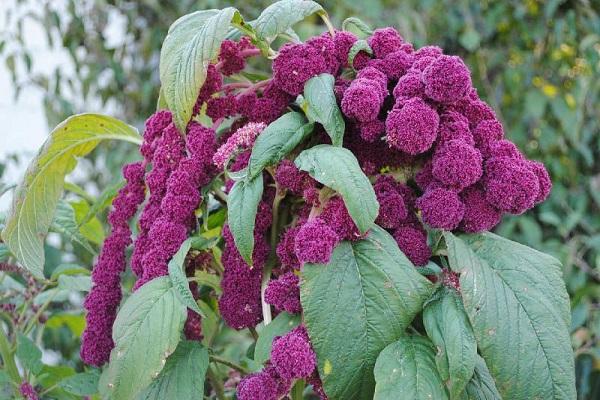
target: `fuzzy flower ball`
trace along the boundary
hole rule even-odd
[[[309,377],[315,369],[316,365],[316,356],[311,346],[306,330],[303,326],[299,326],[285,335],[274,339],[272,344],[271,357],[271,361],[277,372],[283,379],[300,379]]]
[[[404,103],[402,109],[393,109],[388,115],[386,122],[387,141],[391,147],[413,155],[421,154],[430,149],[436,139],[439,122],[439,116],[436,111],[419,98],[412,98]]]
[[[278,311],[285,311],[292,314],[296,314],[301,312],[299,281],[299,277],[292,272],[287,272],[277,279],[270,281],[265,292],[265,301],[269,304],[273,305]]]
[[[329,262],[334,248],[339,241],[339,237],[336,233],[326,222],[319,218],[309,221],[300,228],[295,238],[294,250],[299,261],[303,263],[319,263],[324,264]]]
[[[274,82],[280,88],[291,95],[296,96],[303,91],[305,82],[312,77],[328,71],[328,66],[320,51],[311,46],[303,44],[285,44],[280,50],[272,65]]]
[[[436,101],[446,103],[451,103],[461,99],[466,96],[471,86],[471,79],[469,70],[460,57],[456,56],[452,56],[442,55],[435,59],[436,60],[423,71],[423,79],[425,86],[425,94],[430,98]]]
[[[376,222],[380,226],[387,229],[392,229],[397,227],[407,218],[408,214],[407,206],[402,195],[397,188],[397,184],[392,177],[381,175],[375,183],[374,188],[380,207]]]
[[[485,165],[486,173],[487,177],[485,182],[486,198],[492,205],[505,212],[517,215],[521,214],[533,207],[540,193],[539,179],[524,160],[515,159],[504,157],[495,157],[488,160]]]
[[[381,28],[374,31],[372,36],[368,39],[368,43],[376,57],[381,59],[394,52],[400,48],[404,41],[396,29],[389,27]]]
[[[381,83],[372,79],[363,78],[354,80],[344,93],[341,105],[343,113],[348,117],[361,122],[368,122],[376,119],[383,104],[384,98],[382,94],[382,87]]]
[[[294,228],[289,228],[283,233],[276,249],[276,253],[283,267],[290,267],[294,269],[300,269],[300,262],[297,257],[294,250],[295,246],[295,242],[296,236],[300,228],[296,227],[292,227]]]
[[[410,71],[399,79],[396,85],[393,90],[393,94],[394,98],[398,101],[404,102],[414,97],[424,97],[424,86],[421,77],[421,73],[419,72]]]
[[[352,241],[360,239],[362,236],[357,228],[346,207],[342,198],[338,196],[329,199],[320,217],[326,224],[329,227],[334,231],[341,240],[352,240]]]
[[[438,146],[434,154],[432,164],[432,174],[434,178],[446,185],[454,188],[461,189],[471,185],[478,181],[482,175],[483,171],[482,164],[482,157],[479,151],[470,145],[460,140],[452,140],[440,146]]]
[[[549,175],[543,163],[536,161],[531,160],[526,162],[527,163],[531,171],[538,177],[539,191],[538,195],[535,200],[535,204],[538,204],[544,201],[549,195],[551,191],[552,187],[552,183]]]
[[[348,31],[337,31],[333,39],[336,57],[341,66],[346,67],[348,66],[348,59],[349,51],[353,45],[358,39],[354,34]]]
[[[438,145],[445,143],[451,140],[460,140],[471,146],[475,146],[475,142],[469,127],[469,123],[468,119],[458,112],[453,111],[449,111],[440,115],[440,120],[438,136]]]
[[[490,230],[500,222],[502,213],[494,207],[486,200],[485,194],[480,188],[472,187],[463,191],[460,196],[465,208],[464,215],[460,225],[460,229],[468,233],[475,233]]]
[[[19,392],[24,399],[27,400],[37,400],[39,399],[38,394],[34,387],[28,382],[24,381],[20,384],[19,388]]]
[[[235,154],[235,153],[241,149],[251,147],[256,138],[265,128],[267,124],[261,123],[250,122],[236,130],[227,140],[224,144],[219,147],[213,157],[213,161],[216,166],[223,169],[227,163]]]
[[[495,119],[487,119],[478,123],[472,132],[476,145],[485,157],[489,157],[489,153],[490,147],[493,143],[503,139],[504,135],[503,127],[499,121]]]
[[[427,264],[431,256],[431,251],[427,244],[427,236],[424,231],[411,225],[403,225],[394,231],[393,236],[401,250],[414,265],[421,266]]]
[[[436,188],[428,191],[417,200],[417,207],[421,210],[423,221],[433,228],[442,229],[450,231],[456,229],[463,218],[465,207],[456,192],[442,188]]]
[[[301,195],[306,188],[310,186],[314,182],[306,172],[299,170],[291,160],[283,160],[277,168],[275,176],[276,181],[281,188],[289,190],[292,194]]]

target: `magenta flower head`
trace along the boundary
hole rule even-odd
[[[453,140],[460,140],[471,146],[475,146],[475,142],[469,128],[469,123],[468,119],[458,112],[453,111],[449,111],[440,115],[440,122],[438,134],[438,145]]]
[[[416,62],[424,58],[430,58],[435,59],[442,55],[443,55],[443,51],[440,47],[432,45],[428,45],[430,46],[426,46],[419,48],[414,54]]]
[[[423,165],[420,170],[416,173],[414,179],[416,184],[422,191],[426,191],[429,185],[433,183],[435,180],[432,173],[433,165],[431,160],[427,160]]]
[[[229,160],[240,150],[251,147],[258,135],[263,131],[266,126],[264,123],[260,123],[250,122],[236,130],[227,140],[224,144],[219,147],[213,157],[213,161],[216,166],[220,168],[224,168]]]
[[[374,66],[385,74],[390,80],[397,80],[407,72],[412,65],[414,60],[412,55],[402,50],[398,50],[388,54],[385,58],[378,60],[374,60],[371,62]]]
[[[300,269],[300,262],[297,257],[294,250],[295,244],[295,239],[300,227],[293,227],[287,229],[281,236],[280,242],[278,244],[276,251],[276,253],[283,267],[290,267],[294,269]]]
[[[38,400],[39,398],[37,392],[33,386],[28,382],[24,381],[20,384],[19,388],[19,392],[24,399],[27,400]]]
[[[488,148],[487,158],[498,157],[505,157],[517,159],[523,159],[524,157],[520,151],[515,144],[508,140],[503,139],[491,143]]]
[[[207,102],[206,114],[214,121],[223,118],[227,118],[233,116],[237,114],[237,106],[236,97],[229,95],[218,97],[210,98]]]
[[[286,44],[280,50],[272,65],[274,82],[280,88],[291,95],[296,96],[303,91],[305,82],[312,77],[328,71],[328,66],[320,51],[311,46],[304,44]]]
[[[333,39],[335,50],[335,54],[338,61],[342,67],[348,67],[348,59],[349,51],[352,46],[358,39],[354,34],[348,31],[337,31]]]
[[[278,165],[275,176],[275,179],[280,188],[289,190],[292,194],[301,195],[306,188],[314,182],[306,172],[299,170],[291,160],[284,160]]]
[[[485,102],[477,98],[472,98],[469,96],[452,104],[449,108],[462,114],[469,120],[470,127],[474,136],[476,143],[477,141],[476,133],[473,131],[480,122],[486,120],[492,120],[496,119],[493,109]]]
[[[551,179],[543,163],[537,161],[529,160],[528,159],[527,163],[531,171],[537,176],[539,185],[539,193],[535,200],[535,204],[538,204],[542,202],[548,197],[550,193],[552,188],[552,184]]]
[[[380,175],[374,185],[374,189],[380,206],[378,216],[376,220],[377,224],[387,229],[391,229],[396,228],[407,218],[408,214],[407,206],[402,195],[398,189],[398,185],[394,179],[390,176],[384,175]]]
[[[465,207],[464,215],[460,225],[461,230],[468,233],[475,233],[490,230],[500,222],[502,213],[488,202],[485,197],[485,193],[478,187],[474,186],[466,189],[461,194],[461,199]]]
[[[285,311],[292,314],[296,314],[301,312],[299,278],[292,272],[288,272],[279,277],[278,279],[270,281],[265,292],[265,301],[269,304],[273,305],[278,311]]]
[[[427,235],[422,229],[418,229],[411,225],[404,225],[396,229],[393,235],[400,249],[413,264],[420,266],[427,264],[431,256],[431,251],[427,244]]]
[[[278,389],[279,385],[276,379],[268,373],[262,371],[260,372],[251,374],[243,378],[237,386],[237,398],[240,400],[278,400]]]
[[[409,99],[415,97],[424,97],[424,85],[422,81],[420,72],[410,71],[399,79],[393,91],[393,95],[396,100],[400,100],[404,102]]]
[[[439,117],[436,111],[419,98],[412,98],[404,103],[404,106],[400,109],[393,109],[388,115],[386,122],[387,140],[389,145],[394,148],[412,155],[420,154],[430,149],[436,139],[439,122]]]
[[[501,123],[495,119],[487,119],[489,120],[484,120],[478,123],[472,132],[476,145],[485,157],[489,157],[489,149],[491,144],[504,138],[504,132]]]
[[[316,218],[302,225],[296,235],[294,246],[295,253],[299,261],[303,263],[319,263],[324,264],[329,262],[334,248],[341,239],[336,233],[326,222],[319,218]]]
[[[385,131],[385,122],[378,120],[380,119],[376,119],[368,122],[360,123],[359,126],[360,132],[360,136],[367,142],[372,143],[376,141],[381,138]]]
[[[305,44],[314,48],[321,54],[328,68],[328,72],[333,75],[337,75],[340,67],[340,63],[336,55],[336,47],[334,42],[330,34],[327,32],[317,36],[313,37],[305,42]]]
[[[372,67],[367,67],[362,69],[357,73],[356,78],[359,79],[365,79],[370,80],[376,82],[380,86],[381,90],[381,96],[385,98],[388,94],[387,85],[388,81],[386,75],[382,72],[376,68]]]
[[[146,120],[143,136],[143,142],[140,148],[140,152],[144,157],[147,162],[151,161],[155,150],[158,139],[161,137],[163,131],[172,121],[172,115],[170,111],[166,110],[160,110],[155,113]]]
[[[246,67],[245,58],[252,55],[258,54],[258,50],[253,46],[248,37],[243,37],[238,43],[230,40],[224,40],[221,45],[219,57],[219,64],[217,64],[221,73],[226,76],[232,75],[241,71]]]
[[[355,57],[353,61],[353,68],[358,71],[368,66],[369,61],[370,63],[371,57],[367,52],[363,51],[359,51],[357,55]]]
[[[355,119],[362,122],[368,122],[376,119],[383,104],[384,100],[384,96],[382,96],[382,87],[379,81],[363,78],[354,80],[344,93],[341,105],[342,110],[347,117]]]
[[[464,205],[456,192],[442,188],[434,188],[425,192],[417,201],[416,205],[421,210],[422,218],[425,223],[433,228],[448,230],[453,230],[457,228],[463,217],[465,209]]]
[[[460,57],[456,56],[441,55],[430,65],[423,71],[423,79],[425,86],[425,94],[432,99],[439,102],[450,103],[454,102],[463,98],[467,95],[472,84],[469,70]]]
[[[489,159],[485,164],[486,177],[485,181],[486,199],[494,206],[502,211],[517,215],[520,214],[533,207],[540,193],[540,189],[539,180],[537,176],[530,168],[525,160],[513,159],[505,157],[495,157]]]
[[[275,338],[272,343],[271,358],[271,362],[279,375],[285,379],[298,379],[307,378],[312,374],[316,367],[316,355],[312,349],[308,335],[305,328],[301,325],[283,336]]]
[[[359,240],[362,236],[348,212],[342,198],[338,196],[329,199],[320,217],[337,235],[342,240]]]
[[[432,166],[432,175],[443,184],[460,190],[477,182],[483,174],[482,157],[479,151],[470,145],[460,140],[452,140],[437,147],[433,157]]]
[[[372,36],[368,39],[368,43],[377,58],[385,58],[387,55],[396,51],[400,48],[404,41],[398,32],[393,27],[387,27],[385,28],[381,28],[374,31]]]

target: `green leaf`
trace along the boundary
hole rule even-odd
[[[198,300],[198,304],[203,313],[207,317],[201,318],[202,333],[204,337],[201,343],[208,347],[213,341],[214,337],[218,332],[220,321],[219,317],[211,307],[206,303],[201,300]]]
[[[502,400],[502,398],[498,392],[493,379],[483,359],[477,354],[475,364],[474,375],[468,383],[463,393],[462,400]]]
[[[86,224],[96,216],[100,212],[110,206],[114,198],[118,192],[125,184],[125,180],[120,180],[108,186],[93,203],[89,208],[83,218],[79,222],[80,225]]]
[[[400,338],[397,342],[388,345],[380,354],[375,365],[374,371],[376,384],[374,400],[398,400],[398,394],[402,392],[402,398],[418,400],[443,400],[448,398],[442,379],[437,371],[434,358],[436,349],[426,337],[409,335]]]
[[[3,262],[7,260],[11,255],[10,251],[7,246],[3,243],[0,243],[0,262]]]
[[[53,270],[51,276],[51,280],[57,280],[60,275],[78,275],[85,274],[90,275],[90,271],[87,269],[80,266],[76,264],[60,264]]]
[[[342,23],[342,30],[346,31],[350,31],[349,27],[354,27],[360,32],[367,36],[372,35],[373,31],[367,24],[358,18],[354,17],[350,17],[345,19]]]
[[[164,367],[159,375],[143,393],[138,398],[138,400],[162,400],[166,399],[189,400],[195,400],[201,397],[204,392],[204,382],[205,376],[209,363],[209,355],[206,348],[196,341],[184,341],[179,343],[175,351],[168,358]]]
[[[373,54],[373,52],[371,48],[368,44],[366,40],[357,40],[351,47],[348,53],[348,65],[353,66],[355,58],[360,51],[363,51],[371,55]]]
[[[42,352],[36,345],[36,344],[27,337],[20,333],[17,335],[17,342],[16,355],[24,368],[35,375],[41,372],[44,365],[41,360],[42,356]]]
[[[481,354],[490,368],[491,373],[503,398],[512,399],[572,399],[576,397],[574,379],[574,364],[568,328],[570,323],[569,300],[561,275],[561,266],[559,261],[548,255],[490,233],[457,237],[448,232],[444,233],[451,268],[460,274],[460,285],[464,306],[472,326]]]
[[[140,144],[141,138],[136,129],[116,119],[96,114],[79,114],[66,119],[53,130],[38,154],[30,164],[23,180],[15,192],[11,209],[2,234],[3,239],[20,263],[36,277],[42,278],[44,261],[43,243],[53,218],[54,212],[63,189],[64,177],[76,167],[78,157],[87,156],[102,140],[117,139]]]
[[[92,286],[91,277],[88,275],[77,275],[73,276],[64,274],[58,277],[58,288],[63,290],[74,291],[89,292]]]
[[[439,372],[448,389],[451,400],[458,398],[473,375],[477,351],[477,347],[474,335],[460,297],[456,290],[449,288],[441,287],[432,300],[428,302],[424,309],[423,320],[427,334],[437,348],[435,360]]]
[[[345,128],[345,123],[341,112],[338,106],[334,91],[334,84],[335,78],[329,74],[325,73],[311,78],[305,83],[304,92],[304,97],[306,104],[306,113],[309,119],[316,121],[322,125],[330,137],[334,146],[340,146],[342,145]]]
[[[180,132],[184,132],[189,121],[200,90],[206,79],[207,68],[211,60],[217,57],[221,44],[228,32],[231,20],[238,13],[235,8],[228,7],[222,10],[204,10],[191,13],[180,18],[172,24],[164,41],[161,49],[159,70],[163,97],[168,107],[173,113],[174,121]]]
[[[75,212],[71,204],[63,200],[60,200],[57,205],[54,219],[51,225],[50,229],[66,236],[69,241],[76,242],[86,249],[90,253],[95,254],[94,250],[90,245],[86,237],[81,233],[76,219]]]
[[[117,315],[113,328],[113,339],[116,347],[111,352],[109,365],[104,371],[100,379],[99,390],[103,398],[120,399],[132,399],[151,383],[153,379],[158,376],[165,363],[168,356],[174,351],[178,344],[187,314],[185,306],[179,301],[169,278],[165,276],[157,278],[143,285],[128,298]]]
[[[393,238],[382,228],[375,226],[364,239],[354,242],[344,241],[335,248],[330,263],[324,265],[306,264],[303,269],[301,283],[301,298],[306,326],[318,359],[319,373],[329,398],[350,400],[355,399],[372,399],[374,387],[373,366],[378,355],[383,348],[399,338],[432,293],[433,284],[416,272],[413,265],[399,249]]]
[[[313,1],[303,0],[282,0],[276,2],[265,8],[258,18],[254,21],[251,24],[255,30],[258,37],[271,42],[280,34],[285,32],[294,25],[310,15],[317,13],[321,15],[326,15],[324,9],[317,3]]]
[[[250,180],[242,180],[235,182],[228,196],[228,223],[237,249],[248,265],[252,266],[252,255],[254,247],[254,235],[255,219],[259,203],[263,193],[263,177],[260,175]]]
[[[48,328],[59,328],[65,326],[77,337],[81,337],[86,323],[85,318],[83,314],[74,314],[66,312],[60,312],[52,315],[46,322],[45,326]]]
[[[91,370],[89,371],[70,376],[62,380],[58,385],[62,389],[71,394],[81,396],[92,396],[98,392],[98,383],[100,376],[99,370]]]
[[[89,204],[84,199],[79,201],[70,203],[75,213],[75,220],[79,229],[79,231],[84,238],[95,244],[101,246],[105,238],[104,229],[101,222],[94,216],[87,221],[83,221],[87,215],[90,208]]]
[[[262,133],[258,136],[252,149],[252,153],[248,165],[248,174],[249,178],[253,178],[262,172],[265,167],[279,162],[299,144],[311,134],[313,129],[313,123],[307,123],[305,116],[298,112],[291,112],[285,114],[266,127]]]
[[[300,322],[300,315],[293,315],[285,312],[281,312],[269,324],[263,327],[259,334],[259,336],[254,349],[254,361],[255,361],[263,365],[270,357],[271,348],[273,339],[277,336],[281,336],[298,326]]]
[[[316,180],[340,193],[348,211],[361,233],[365,233],[373,226],[379,210],[379,204],[372,186],[368,179],[361,169],[354,155],[348,149],[327,145],[318,145],[304,151],[296,158],[295,163],[298,168],[309,173]]]
[[[184,241],[177,252],[168,263],[168,273],[178,298],[182,304],[189,308],[198,314],[204,316],[197,304],[190,289],[186,274],[185,273],[185,260],[190,249],[195,241],[206,240],[202,238],[192,237]]]
[[[221,283],[221,279],[218,275],[214,274],[204,271],[197,270],[192,278],[196,282],[200,285],[204,285],[212,288],[219,296],[222,292]]]

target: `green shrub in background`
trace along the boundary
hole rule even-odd
[[[536,210],[516,219],[508,219],[496,230],[501,234],[559,257],[563,263],[572,305],[572,340],[577,354],[578,392],[581,399],[600,397],[600,353],[597,342],[600,331],[600,178],[600,7],[592,1],[407,1],[322,1],[338,25],[349,14],[359,15],[373,26],[395,25],[414,44],[437,43],[449,53],[460,54],[468,63],[481,96],[499,111],[509,137],[532,158],[543,161],[553,176],[554,188],[550,199]],[[53,126],[68,115],[90,108],[89,103],[100,96],[104,106],[111,104],[116,116],[129,121],[140,121],[154,110],[159,84],[157,64],[160,46],[170,22],[192,9],[223,7],[234,2],[218,1],[69,1],[67,15],[59,15],[53,9],[52,1],[20,1],[21,8],[36,3],[35,12],[24,17],[33,19],[47,28],[49,40],[67,49],[76,71],[70,76],[60,69],[44,77],[28,74],[27,66],[40,62],[29,49],[19,28],[3,33],[0,42],[5,62],[12,71],[16,87],[31,85],[43,88],[49,125]],[[104,148],[96,153],[83,181],[92,181],[103,187],[117,164],[111,160],[115,153]],[[109,19],[116,15],[123,19],[128,32],[124,44],[111,49],[102,33]],[[78,333],[76,329],[59,339],[53,332],[63,333],[65,327],[46,329],[46,347],[58,348],[68,360],[76,356],[68,338]],[[74,261],[90,266],[90,255],[75,245],[62,245],[73,253],[72,259],[59,258],[56,246],[48,246],[50,269],[65,261]],[[255,15],[269,2],[254,1],[235,5],[247,16]],[[298,28],[301,37],[322,29],[318,19],[314,18]],[[78,199],[72,201],[93,204],[93,199]]]

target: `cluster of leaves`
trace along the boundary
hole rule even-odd
[[[597,357],[598,315],[597,273],[600,250],[597,191],[598,110],[596,105],[600,88],[598,84],[598,49],[597,14],[583,3],[573,7],[555,2],[544,4],[537,2],[474,5],[469,2],[449,13],[444,11],[447,4],[387,5],[382,1],[360,10],[360,14],[377,20],[379,25],[399,25],[406,36],[417,43],[436,42],[451,51],[465,55],[470,65],[476,66],[474,79],[496,109],[501,109],[510,137],[535,158],[543,159],[554,177],[555,189],[548,202],[537,211],[504,223],[497,232],[555,255],[563,262],[574,309],[574,320],[565,322],[571,328],[574,344],[578,349],[578,388],[581,398],[592,398],[598,391],[593,359]],[[476,354],[472,360],[439,360],[431,356],[431,344],[418,338],[410,338],[385,349],[375,367],[375,379],[381,383],[380,396],[396,388],[387,386],[402,381],[387,375],[391,367],[412,374],[407,368],[423,367],[429,372],[436,363],[442,380],[454,375],[459,382],[466,366],[472,365],[479,383],[468,383],[466,394],[489,387],[489,373]],[[424,325],[433,342],[445,337],[459,338],[473,344],[472,336],[487,348],[496,331],[460,334],[465,313],[452,302],[450,294],[425,306]],[[121,110],[135,110],[133,120],[153,108],[156,93],[149,95],[147,90],[157,90],[156,62],[135,67],[131,75],[153,77],[146,91],[136,88],[130,94],[134,100],[119,98],[124,93],[121,89],[106,93],[106,99],[116,97],[119,104],[129,104]],[[81,194],[71,205],[75,218],[67,212],[67,221],[76,219],[76,226],[105,207],[111,199],[111,190],[107,190],[97,199],[91,199],[76,187],[66,187]],[[463,259],[481,251],[470,266],[456,265],[457,270],[478,271],[486,280],[489,266],[480,248],[486,244],[457,242],[455,249]],[[77,231],[49,223],[67,239],[75,239],[78,259],[89,265],[90,256],[86,254],[85,239],[93,250],[100,239],[77,237]],[[150,26],[163,32],[147,50],[156,57],[160,41],[166,31],[166,21],[156,19]],[[398,350],[393,346],[413,349],[419,363],[391,355]],[[479,308],[464,290],[463,297],[467,313],[470,317],[479,315]],[[359,2],[336,2],[336,13],[343,15],[346,11],[341,5],[356,13]],[[164,371],[169,371],[179,357],[191,351],[178,349],[168,360]],[[142,11],[150,10],[169,21],[176,19],[163,11],[175,6],[168,4],[158,12],[145,4]],[[510,339],[495,353],[492,344],[489,357],[506,357],[504,349],[514,347]],[[548,266],[539,262],[548,261],[537,253],[531,253],[544,276],[548,276]],[[44,266],[47,277],[59,262],[47,258]],[[92,37],[81,25],[79,43]],[[458,315],[441,322],[427,316],[438,314],[449,316]],[[485,282],[500,290],[507,281],[497,282],[493,280]],[[531,82],[534,87],[523,97],[522,88]],[[261,335],[255,347],[270,345]],[[496,374],[510,374],[515,363],[506,370],[492,371]],[[333,364],[323,362],[322,371],[331,370]],[[254,361],[264,362],[266,349],[261,360],[255,350]],[[553,322],[566,318],[563,309]],[[515,273],[507,269],[493,278]],[[135,75],[148,66],[149,75]],[[87,77],[88,85],[96,85],[94,77]],[[140,101],[140,92],[148,96],[148,100]],[[74,15],[81,17],[81,10],[73,9]],[[334,341],[323,346],[338,346],[339,342]],[[54,326],[72,326],[63,321]],[[196,376],[203,375],[202,368],[197,368]],[[503,316],[506,310],[492,310]],[[50,286],[58,285],[58,275]],[[104,60],[108,53],[95,56]],[[64,35],[75,40],[78,35]],[[203,360],[204,355],[199,354],[196,360]],[[489,234],[486,240],[497,240]],[[78,209],[75,203],[85,204]],[[86,66],[89,60],[80,60]]]

